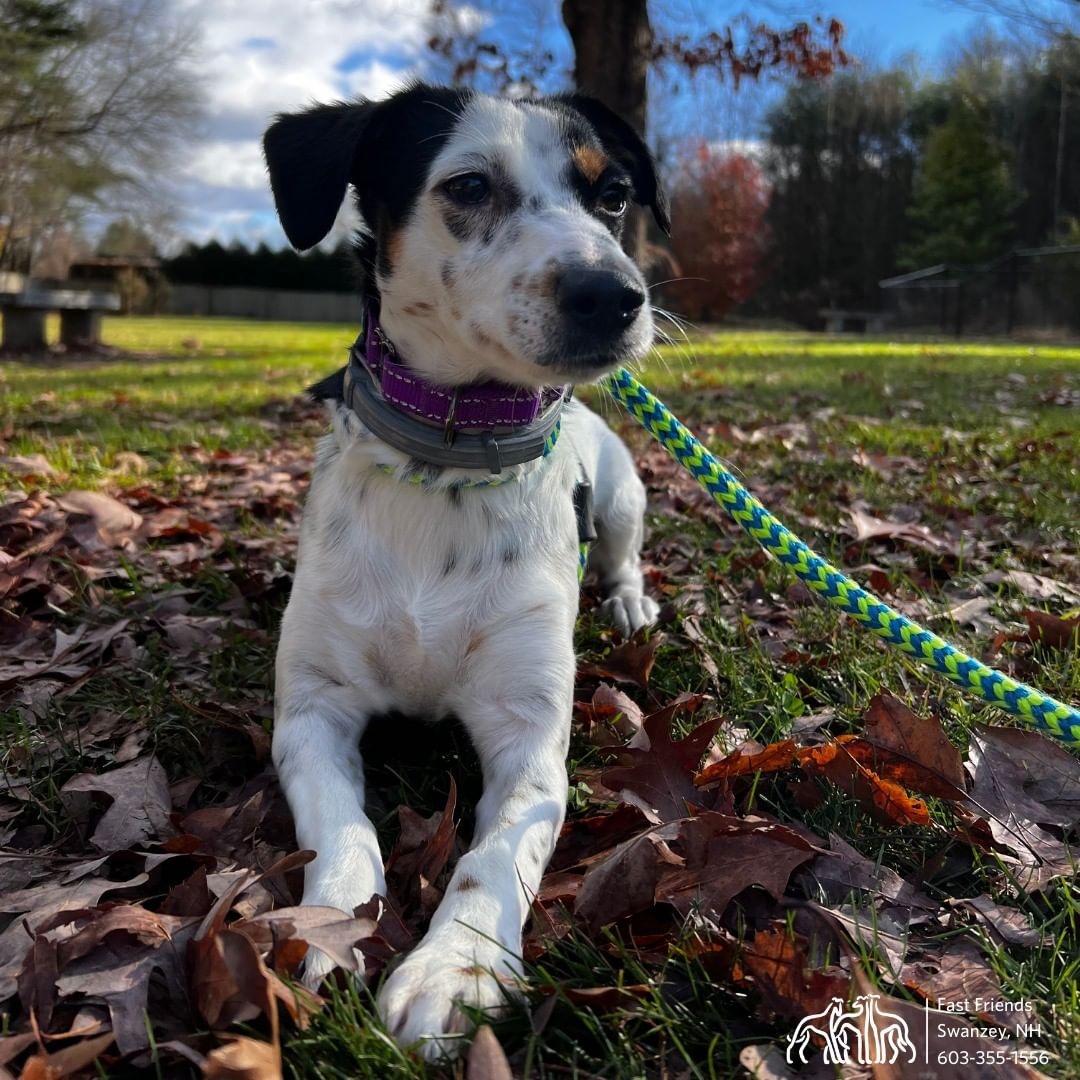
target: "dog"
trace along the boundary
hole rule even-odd
[[[579,544],[590,536],[589,491],[597,534],[587,560],[604,593],[602,612],[625,635],[655,621],[658,605],[645,593],[640,563],[646,494],[625,444],[567,390],[645,357],[655,333],[645,281],[619,244],[631,202],[647,208],[666,232],[669,216],[654,162],[637,132],[601,103],[576,93],[520,102],[467,91],[414,83],[382,101],[338,102],[277,116],[263,138],[269,177],[281,225],[294,248],[309,249],[329,234],[350,185],[364,224],[356,243],[365,330],[347,366],[311,389],[329,411],[333,432],[321,439],[305,508],[295,577],[277,649],[273,759],[295,821],[298,844],[317,853],[306,869],[303,903],[351,910],[386,891],[376,831],[365,813],[360,738],[372,716],[401,713],[433,721],[455,715],[467,731],[482,765],[484,783],[470,849],[459,860],[425,937],[387,976],[376,998],[380,1015],[395,1038],[430,1059],[453,1054],[470,1027],[462,1006],[495,1011],[521,988],[521,931],[563,822],[574,680]],[[313,950],[304,977],[314,985],[331,970],[331,960]]]

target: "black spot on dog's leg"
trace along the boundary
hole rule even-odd
[[[458,556],[455,549],[451,548],[447,554],[443,569],[443,576],[449,576],[457,566]]]
[[[520,549],[515,542],[511,542],[505,545],[501,553],[501,558],[504,565],[510,565],[516,562],[520,557]]]

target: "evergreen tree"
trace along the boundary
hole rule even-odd
[[[986,109],[959,95],[952,101],[946,120],[928,134],[915,189],[915,197],[909,213],[914,239],[903,248],[901,266],[911,270],[941,263],[974,264],[988,261],[1004,253],[1013,232],[1013,214],[1019,201],[1010,179],[1007,152],[993,135]]]

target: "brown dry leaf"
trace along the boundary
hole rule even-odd
[[[27,455],[0,455],[0,467],[18,476],[25,477],[37,477],[46,478],[58,475],[57,471],[40,452]]]
[[[705,812],[681,823],[681,838],[685,856],[685,865],[665,868],[655,890],[655,900],[670,904],[684,916],[699,906],[720,916],[736,894],[752,886],[762,887],[777,901],[782,896],[792,873],[798,866],[810,860],[819,849],[803,836],[788,827],[764,818],[737,818],[714,812]]]
[[[875,516],[868,511],[865,503],[857,502],[845,510],[851,520],[851,532],[856,543],[882,539],[902,541],[935,554],[960,554],[955,544],[941,537],[936,536],[925,526]]]
[[[873,697],[864,716],[866,741],[927,771],[940,780],[939,790],[927,791],[925,786],[917,789],[944,798],[961,798],[966,787],[961,754],[950,741],[936,718],[924,717],[916,714],[897,698],[886,692],[880,692]],[[897,775],[890,777],[901,782]]]
[[[578,669],[578,678],[610,678],[623,682],[629,682],[643,688],[647,688],[657,650],[665,639],[663,634],[654,633],[647,639],[642,639],[640,634],[614,647],[607,656],[597,663],[580,665]]]
[[[651,907],[656,901],[656,893],[663,866],[682,866],[682,860],[668,846],[679,836],[681,821],[656,826],[620,844],[607,856],[590,867],[577,894],[574,906],[575,915],[594,932],[618,919]]]
[[[82,995],[101,1000],[108,1009],[112,1029],[120,1053],[132,1053],[146,1049],[150,1044],[145,1020],[151,984],[157,977],[173,1002],[183,1002],[186,997],[185,961],[188,945],[195,931],[198,920],[152,913],[136,906],[125,905],[115,908],[99,909],[94,920],[72,938],[59,941],[60,974],[55,986],[61,998]]]
[[[265,952],[288,940],[301,941],[324,952],[340,967],[350,971],[359,970],[354,950],[363,940],[377,933],[378,925],[375,919],[366,917],[353,917],[333,907],[298,906],[264,912],[248,920],[232,924],[232,928],[246,935]]]
[[[917,908],[931,912],[938,912],[940,905],[890,868],[865,857],[835,833],[830,833],[829,840],[830,854],[819,854],[805,870],[825,891],[831,904],[846,902],[852,889],[869,892],[890,904],[908,908]]]
[[[841,789],[856,799],[882,823],[894,825],[929,825],[931,820],[925,804],[920,800],[911,797],[899,784],[883,779],[873,771],[860,764],[839,739],[821,746],[809,747],[799,751],[798,759],[802,767],[809,772],[824,776]]]
[[[606,851],[643,830],[648,824],[640,809],[623,802],[613,812],[594,815],[583,818],[570,818],[563,826],[555,851],[549,863],[549,872],[554,872],[577,865]]]
[[[1044,602],[1059,598],[1069,605],[1080,605],[1080,590],[1064,582],[1035,573],[1016,569],[1004,571],[995,571],[981,578],[986,584],[1010,584],[1021,592],[1031,600]]]
[[[900,973],[900,982],[930,1002],[931,1006],[940,1008],[944,1003],[963,1006],[965,1002],[974,1006],[977,1000],[986,1004],[977,1014],[998,1023],[1007,1023],[1016,1018],[1023,1020],[1022,1014],[1012,1014],[996,1010],[995,1006],[1005,1002],[998,977],[977,946],[970,939],[962,938],[950,942],[940,950],[931,951],[924,949],[920,958],[905,963]]]
[[[743,974],[751,978],[766,1012],[775,1015],[800,1018],[810,1013],[822,1011],[835,996],[847,1000],[852,977],[837,966],[824,967],[810,960],[806,939],[792,934],[785,925],[778,924],[756,932],[751,939],[743,943],[738,955],[737,965]]]
[[[142,517],[127,505],[104,493],[86,490],[73,490],[56,498],[58,505],[70,513],[88,515],[102,535],[109,540],[137,531],[142,523]]]
[[[1046,936],[1042,931],[1032,926],[1028,917],[1025,913],[1017,909],[998,904],[987,895],[983,894],[975,897],[945,900],[949,906],[968,910],[974,913],[980,921],[989,926],[1005,942],[1025,947],[1036,947]]]
[[[622,691],[605,683],[601,683],[594,692],[589,702],[574,702],[575,714],[587,724],[605,723],[602,732],[592,734],[593,741],[609,746],[615,739],[612,729],[625,739],[631,738],[640,730],[643,718],[642,709]],[[596,738],[597,734],[606,735],[606,742]]]
[[[700,788],[728,779],[739,776],[780,771],[789,767],[794,763],[796,755],[796,747],[793,740],[785,740],[760,748],[742,748],[709,765],[694,777],[694,784]]]
[[[455,811],[457,794],[456,782],[450,777],[446,807],[425,819],[404,805],[398,808],[401,830],[398,840],[386,863],[386,877],[390,893],[404,909],[418,909],[424,915],[431,915],[443,895],[434,883],[447,865],[456,841]]]
[[[1034,610],[1025,610],[1023,614],[1028,623],[1027,641],[1041,644],[1048,648],[1070,651],[1076,651],[1080,645],[1080,615],[1069,618],[1063,618],[1047,613]]]
[[[466,1080],[512,1080],[513,1074],[506,1056],[490,1025],[484,1024],[477,1029],[468,1053],[465,1074]]]
[[[976,810],[1005,822],[1016,820],[1073,827],[1080,819],[1080,760],[1059,744],[1034,731],[983,725],[976,725],[972,736],[969,755],[973,773],[973,784],[970,796]]]
[[[90,840],[100,851],[118,851],[169,835],[172,831],[169,821],[171,798],[166,772],[155,756],[150,755],[103,774],[82,773],[67,782],[61,790],[65,792],[83,792],[102,793],[112,798],[112,803],[100,819]]]
[[[797,1074],[786,1064],[786,1051],[776,1044],[757,1044],[743,1047],[739,1055],[739,1062],[752,1080],[798,1080],[802,1077],[809,1080],[806,1070]]]
[[[19,1080],[62,1080],[81,1072],[96,1061],[113,1042],[113,1035],[109,1033],[92,1038],[83,1040],[73,1045],[51,1053],[40,1051],[26,1061],[20,1074]]]
[[[109,881],[99,878],[85,878],[69,883],[51,881],[0,895],[0,911],[19,915],[0,935],[0,1001],[4,1000],[16,991],[16,976],[31,945],[32,939],[26,928],[35,933],[39,926],[50,925],[55,927],[61,924],[58,920],[62,913],[77,911],[95,906],[105,893],[116,890],[133,888],[146,882],[149,875],[141,873],[126,881]]]
[[[228,1035],[226,1044],[213,1049],[207,1056],[203,1068],[203,1075],[209,1080],[280,1080],[282,1074],[280,1050],[278,1046],[244,1036]]]
[[[720,723],[719,718],[707,721],[696,728],[684,739],[676,741],[671,740],[669,712],[663,710],[646,717],[643,730],[648,740],[647,748],[630,747],[623,750],[618,757],[625,765],[603,771],[601,779],[605,786],[621,793],[623,799],[638,807],[654,823],[682,818],[689,812],[689,806],[701,802],[701,795],[694,785],[694,774]]]

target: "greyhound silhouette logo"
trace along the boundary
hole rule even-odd
[[[904,1018],[881,1007],[879,994],[857,996],[848,1009],[842,998],[834,997],[825,1009],[802,1019],[789,1039],[786,1057],[789,1064],[806,1063],[814,1036],[824,1042],[824,1063],[829,1064],[857,1064],[862,1065],[893,1064],[900,1060],[915,1062],[917,1052]]]

